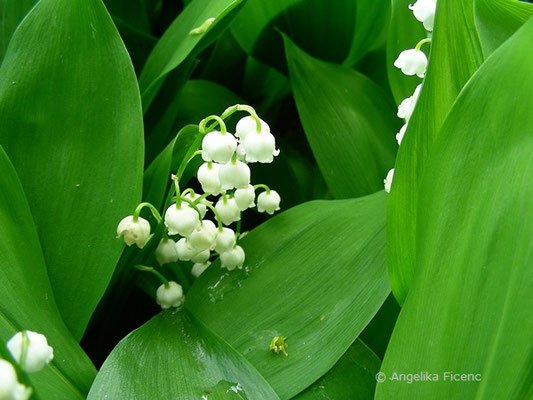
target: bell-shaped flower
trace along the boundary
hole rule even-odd
[[[183,202],[180,204],[173,203],[166,211],[164,221],[170,235],[174,235],[178,234],[182,236],[189,236],[200,224],[199,213],[187,203]]]
[[[182,305],[185,299],[181,285],[173,281],[169,281],[168,286],[163,284],[157,288],[156,293],[156,302],[160,305],[162,309],[167,309],[173,307],[177,308]]]
[[[398,108],[397,116],[400,118],[404,118],[408,122],[413,112],[417,102],[423,84],[419,84],[415,89],[413,95],[407,98],[402,101]]]
[[[216,241],[215,247],[215,251],[221,254],[232,249],[236,243],[236,238],[235,233],[231,228],[224,227],[218,234]]]
[[[191,258],[191,261],[194,263],[205,263],[209,260],[211,253],[212,252],[208,249],[207,249],[203,251]]]
[[[204,263],[195,263],[192,268],[191,272],[194,277],[197,278],[208,268],[211,263],[210,262],[206,262]]]
[[[200,213],[201,218],[205,217],[207,211],[207,207],[205,202],[206,200],[204,199],[197,203],[196,206],[198,209]],[[188,192],[182,197],[186,199],[194,202],[196,200],[200,197],[199,195],[195,193]]]
[[[123,236],[125,244],[129,246],[135,243],[140,249],[145,245],[147,241],[150,236],[150,225],[148,221],[141,217],[138,217],[136,221],[134,220],[133,216],[127,216],[121,220],[117,228],[117,238]]]
[[[239,120],[236,126],[236,136],[243,140],[248,134],[257,132],[257,127],[256,120],[250,116],[245,116]],[[262,132],[270,133],[270,129],[269,125],[264,121],[260,119],[261,131]]]
[[[385,179],[384,180],[384,188],[387,193],[390,193],[392,183],[394,174],[394,168],[388,172],[388,173]]]
[[[274,156],[279,155],[279,150],[275,146],[275,137],[269,132],[262,132],[253,132],[247,135],[246,136],[243,141],[244,150],[246,154],[246,161],[249,162],[272,163]]]
[[[244,251],[241,246],[237,245],[230,250],[220,254],[221,266],[222,268],[226,268],[230,271],[236,268],[242,268],[245,259],[245,255]]]
[[[233,160],[228,163],[221,166],[219,172],[219,177],[221,186],[223,190],[229,190],[235,188],[239,189],[248,187],[250,183],[250,178],[251,174],[249,166],[243,162],[238,160]]]
[[[420,50],[412,49],[407,49],[409,50],[402,51],[396,60],[395,59],[394,65],[402,71],[405,75],[412,76],[416,74],[418,77],[422,78],[425,76],[428,60],[424,52]]]
[[[28,388],[19,382],[16,371],[13,365],[7,361],[0,358],[0,400],[26,400],[30,398],[32,392],[30,388]]]
[[[398,143],[398,145],[400,145],[402,141],[406,131],[407,127],[407,123],[403,125],[400,130],[396,135],[396,139]]]
[[[237,147],[236,152],[237,158],[239,161],[246,162],[246,152],[242,143],[239,143]]]
[[[238,207],[234,198],[228,197],[227,196],[225,200],[222,196],[216,203],[215,208],[219,215],[223,224],[228,225],[241,219],[241,213],[239,207]]]
[[[235,190],[234,197],[237,205],[241,211],[243,211],[254,206],[255,206],[255,188],[251,185],[249,185],[245,188]]]
[[[26,372],[33,373],[41,370],[54,358],[53,348],[49,346],[46,337],[42,334],[30,331],[17,332],[7,343],[7,348],[13,357],[21,366]],[[23,360],[23,365],[21,364]]]
[[[436,0],[417,0],[414,4],[410,4],[409,9],[413,11],[413,14],[417,20],[423,23],[424,28],[428,31],[432,31],[434,26],[434,21],[436,9]]]
[[[206,250],[214,248],[218,231],[216,225],[210,220],[203,220],[199,227],[192,232],[188,238],[188,242],[190,246],[194,248],[198,253]]]
[[[201,165],[198,170],[197,175],[198,180],[202,186],[202,190],[206,193],[217,194],[221,192],[221,186],[219,176],[219,172],[221,165],[216,163],[208,162]]]
[[[178,255],[178,259],[182,261],[189,261],[198,254],[198,252],[195,248],[191,246],[186,238],[182,238],[176,242],[176,251]]]
[[[206,161],[213,161],[224,164],[230,161],[237,147],[237,140],[230,132],[223,133],[219,131],[211,131],[205,135],[202,141],[202,158]]]
[[[271,190],[260,193],[257,199],[257,208],[259,212],[267,212],[268,214],[272,214],[276,211],[280,209],[279,205],[281,200],[280,196],[275,190]]]
[[[176,243],[173,239],[165,238],[160,241],[158,246],[155,251],[155,255],[158,262],[161,265],[178,261],[178,255],[176,249]]]

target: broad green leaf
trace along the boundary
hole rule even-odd
[[[411,2],[407,0],[391,0],[391,18],[388,30],[387,47],[387,72],[390,85],[394,98],[398,104],[405,98],[411,95],[416,87],[420,82],[416,76],[406,76],[397,68],[393,64],[401,51],[415,47],[418,41],[426,37],[427,33],[421,23],[415,19],[412,13],[408,6]]]
[[[14,34],[0,71],[0,142],[11,159],[21,179],[36,224],[56,301],[62,316],[76,339],[81,338],[87,323],[108,283],[123,246],[120,242],[113,239],[118,221],[131,212],[141,194],[142,154],[142,115],[138,90],[131,62],[112,22],[100,0],[73,1],[67,0],[40,0]]]
[[[532,370],[533,338],[533,321],[531,317],[533,306],[533,209],[530,204],[533,194],[533,141],[531,135],[533,129],[533,53],[522,51],[530,45],[533,34],[533,19],[530,19],[517,33],[490,56],[461,92],[441,130],[441,134],[434,144],[421,185],[417,237],[417,275],[403,308],[387,351],[382,369],[389,377],[392,371],[405,372],[429,371],[440,374],[441,381],[411,385],[388,381],[378,386],[376,399],[531,399],[533,394]],[[443,381],[443,374],[447,372],[481,374],[480,382]]]
[[[386,274],[385,253],[385,222],[384,218],[386,197],[384,191],[359,199],[309,202],[286,211],[269,220],[245,236],[241,243],[246,253],[245,268],[228,273],[221,270],[218,262],[212,264],[193,286],[188,294],[186,306],[194,315],[241,353],[253,364],[284,400],[296,395],[328,371],[348,348],[378,310],[390,292]],[[275,336],[287,336],[288,357],[269,351],[269,344]]]
[[[296,400],[313,400],[328,399],[332,400],[355,399],[359,400],[368,399],[372,400],[374,397],[374,391],[376,383],[376,374],[379,370],[381,361],[361,340],[357,339],[330,371],[299,395],[294,398]]]
[[[2,60],[12,35],[18,25],[26,14],[33,6],[37,0],[0,0],[0,61]]]
[[[451,106],[461,89],[482,62],[481,48],[474,25],[473,0],[437,1],[437,10],[429,63],[426,77],[414,112],[411,118],[396,159],[394,179],[388,203],[387,218],[387,257],[389,269],[389,278],[393,293],[400,304],[404,301],[415,273],[416,257],[415,251],[416,241],[417,205],[419,186],[427,157],[431,150],[434,141]]]
[[[394,106],[382,89],[361,74],[348,68],[323,62],[312,58],[286,39],[286,49],[293,91],[301,122],[318,164],[334,198],[344,198],[357,197],[376,192],[383,188],[383,178],[393,165],[396,148],[394,133],[400,125],[395,115]]]
[[[149,34],[136,29],[119,19],[114,18],[114,21],[117,28],[131,58],[134,67],[137,74],[140,74],[143,66],[154,47],[157,42],[157,38]]]
[[[178,16],[159,41],[150,55],[144,67],[139,79],[144,109],[147,110],[167,76],[171,71],[177,68],[188,58],[197,54],[216,38],[216,34],[223,30],[232,19],[236,11],[244,0],[195,0],[184,9],[182,13]],[[210,23],[206,21],[211,18],[215,19]],[[197,33],[190,32],[197,29]]]
[[[0,205],[0,279],[2,286],[0,293],[0,346],[17,332],[26,329],[45,334],[49,343],[54,349],[55,358],[43,371],[31,375],[31,381],[41,399],[84,399],[96,371],[88,358],[71,335],[61,318],[55,303],[37,233],[22,186],[12,165],[1,147],[0,148]]]
[[[483,50],[484,56],[487,57],[504,42],[526,22],[533,14],[533,4],[515,0],[474,0],[476,24]]]
[[[117,345],[102,367],[89,393],[88,400],[113,399],[173,399],[177,400],[204,399],[277,399],[278,397],[261,375],[238,353],[199,322],[185,310],[179,311],[164,311],[130,334]]]

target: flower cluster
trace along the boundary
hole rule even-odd
[[[122,237],[128,246],[135,244],[141,249],[150,239],[150,223],[138,215],[143,207],[149,207],[156,219],[162,222],[165,229],[163,236],[155,251],[155,258],[160,265],[180,261],[189,261],[193,263],[191,274],[197,277],[209,267],[214,256],[220,256],[221,267],[230,270],[243,268],[245,253],[239,243],[242,212],[257,206],[257,211],[272,214],[279,209],[281,199],[278,193],[263,184],[252,184],[249,163],[271,163],[279,153],[269,125],[258,117],[254,109],[245,105],[237,105],[227,109],[221,116],[210,116],[200,122],[198,143],[181,165],[176,175],[172,175],[175,193],[172,204],[168,206],[162,219],[155,208],[148,203],[140,203],[133,215],[125,217],[118,225],[116,237]],[[163,283],[156,291],[156,300],[162,308],[179,307],[185,300],[182,286],[175,282],[169,282],[152,267],[139,266],[139,269],[157,274]],[[203,193],[196,193],[191,187],[181,191],[179,180],[186,165],[197,156],[201,156],[203,162],[197,171],[196,176]],[[249,114],[238,121],[234,134],[228,132],[224,120],[237,111],[245,111]],[[211,211],[214,220],[206,218]],[[236,223],[235,231],[229,226]]]
[[[421,50],[421,46],[426,43],[431,41],[431,38],[424,38],[413,49],[403,50],[393,64],[406,75],[411,76],[416,75],[420,78],[424,78],[426,72],[428,61],[426,54]],[[412,10],[414,17],[419,21],[423,23],[425,29],[430,33],[433,29],[436,6],[436,0],[418,0],[413,4],[408,7]],[[398,107],[397,116],[405,121],[404,124],[396,135],[396,140],[400,146],[406,131],[409,121],[417,102],[423,84],[419,84],[412,95],[403,100]],[[394,172],[392,168],[388,173],[384,181],[385,192],[389,193],[392,183]]]
[[[25,372],[32,373],[40,371],[53,359],[53,348],[49,346],[45,335],[30,331],[22,331],[15,334],[7,343],[7,349],[13,358]],[[32,390],[19,382],[15,367],[9,362],[0,358],[0,399],[4,400],[26,400],[30,398]]]

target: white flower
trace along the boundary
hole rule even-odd
[[[412,49],[407,49],[409,50],[402,51],[394,63],[394,67],[395,66],[400,69],[406,75],[411,76],[416,74],[419,78],[424,78],[428,61],[425,53],[420,50]]]
[[[192,268],[191,272],[193,276],[197,278],[208,268],[211,263],[209,262],[205,262],[207,263],[195,263]]]
[[[270,190],[269,192],[265,191],[265,192],[260,193],[257,199],[257,208],[259,212],[267,212],[268,214],[272,214],[281,208],[279,207],[281,199],[278,193],[274,190]]]
[[[409,5],[409,9],[412,10],[414,15],[417,20],[423,23],[425,29],[429,31],[433,31],[435,13],[436,11],[436,0],[417,0],[414,5]]]
[[[275,147],[275,137],[269,132],[253,132],[247,135],[243,141],[244,150],[246,154],[246,161],[249,162],[272,163],[274,156],[278,156],[279,152]]]
[[[176,249],[176,243],[174,240],[167,238],[161,240],[158,246],[155,251],[155,255],[158,262],[161,265],[178,261],[178,255]]]
[[[234,194],[235,201],[240,210],[243,211],[251,207],[255,206],[255,190],[252,185],[248,185],[248,187],[241,189],[237,189]]]
[[[208,261],[210,257],[211,253],[209,249],[208,249],[199,253],[190,259],[194,263],[204,263]]]
[[[215,208],[220,216],[221,220],[224,225],[228,225],[239,220],[240,220],[241,215],[239,207],[238,207],[234,198],[226,197],[226,201],[222,196],[216,203]]]
[[[216,240],[215,249],[219,254],[221,254],[232,249],[236,243],[236,239],[235,232],[229,228],[225,227],[219,232]]]
[[[244,147],[245,146],[241,143],[239,143],[236,149],[237,159],[244,162],[246,161],[246,153]]]
[[[30,331],[24,331],[25,335],[21,332],[16,333],[7,343],[7,348],[15,360],[20,364],[21,364],[23,351],[25,352],[24,365],[21,366],[25,371],[30,373],[39,371],[52,360],[54,356],[52,347],[48,345],[46,337],[42,334]]]
[[[215,161],[222,164],[230,161],[237,147],[237,139],[230,133],[222,133],[218,131],[213,131],[206,134],[202,141],[202,158],[206,161]]]
[[[400,130],[396,135],[396,139],[398,143],[398,145],[400,145],[402,141],[406,131],[407,127],[407,123],[403,125]]]
[[[27,388],[22,384],[18,382],[18,380],[15,368],[9,362],[5,360],[0,358],[0,400],[27,400],[31,395],[31,389]]]
[[[235,160],[221,166],[219,172],[219,178],[221,186],[223,190],[227,190],[235,188],[239,189],[248,187],[250,183],[250,176],[251,174],[249,166],[243,162],[238,160]]]
[[[186,238],[181,238],[176,244],[176,251],[178,255],[178,259],[182,261],[189,261],[198,254],[197,250],[191,246]]]
[[[196,210],[183,201],[179,206],[175,203],[170,206],[166,211],[164,221],[165,219],[165,224],[168,229],[170,235],[174,235],[179,234],[183,236],[189,236],[200,224],[199,214]]]
[[[403,100],[399,106],[397,115],[399,118],[403,118],[407,121],[409,120],[413,112],[417,102],[423,84],[419,84],[415,89],[413,95]]]
[[[210,220],[203,220],[200,226],[192,232],[188,238],[188,244],[198,252],[214,248],[218,231],[216,225]]]
[[[250,133],[257,132],[257,125],[255,119],[250,116],[242,117],[238,122],[236,126],[236,136],[243,140],[244,140],[246,136]],[[266,122],[260,119],[261,132],[265,132],[270,133],[270,128]]]
[[[390,193],[390,191],[393,179],[394,173],[394,168],[388,172],[388,173],[384,181],[384,188],[387,193]]]
[[[220,164],[208,162],[201,165],[198,170],[197,175],[198,180],[202,187],[202,189],[205,193],[216,194],[220,193],[221,187],[219,176]]]
[[[207,207],[205,203],[203,202],[206,200],[203,200],[196,204],[196,206],[200,212],[201,219],[205,217],[207,211]],[[200,196],[194,193],[188,192],[182,197],[193,202],[200,197]]]
[[[158,287],[156,294],[156,302],[160,305],[162,309],[167,309],[171,307],[178,307],[182,305],[185,299],[181,285],[173,281],[168,281],[168,287],[164,284]]]
[[[230,250],[220,254],[221,266],[222,268],[226,268],[231,271],[237,268],[241,269],[245,259],[245,255],[244,251],[241,246],[237,245]]]
[[[148,221],[141,217],[138,217],[137,221],[133,221],[133,216],[127,216],[121,220],[117,228],[117,238],[124,237],[124,241],[126,245],[130,246],[135,243],[139,248],[143,247],[147,241],[150,235],[150,225]]]

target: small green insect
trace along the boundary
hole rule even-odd
[[[270,350],[274,351],[277,354],[281,352],[286,356],[288,356],[288,354],[286,350],[288,346],[287,341],[286,343],[287,337],[276,336],[271,340],[270,345]]]

